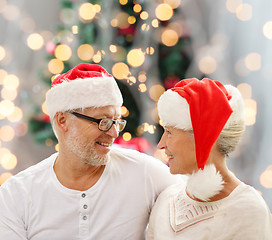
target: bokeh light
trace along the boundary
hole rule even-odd
[[[247,55],[245,59],[245,66],[251,71],[256,71],[260,69],[261,67],[261,55],[258,53],[251,53]]]
[[[143,20],[147,20],[149,16],[148,12],[146,11],[142,11],[140,15],[140,18]]]
[[[10,75],[7,75],[3,81],[3,83],[4,87],[10,90],[13,90],[18,88],[20,82],[18,77],[17,76],[13,74],[8,74]]]
[[[163,2],[169,5],[174,9],[178,8],[181,2],[181,0],[163,0]]]
[[[24,17],[20,22],[20,26],[23,32],[28,33],[33,32],[35,29],[36,24],[34,20],[30,17]]]
[[[271,165],[269,166],[268,166],[266,170],[260,175],[260,182],[263,187],[268,188],[272,188],[272,165]]]
[[[130,141],[132,137],[130,133],[129,132],[125,132],[122,136],[125,141]]]
[[[129,24],[128,20],[130,16],[127,13],[123,12],[119,12],[121,13],[118,13],[116,17],[117,21],[117,23],[118,27],[122,29],[123,28],[128,28],[130,26],[130,22]]]
[[[143,7],[139,4],[135,4],[133,8],[133,10],[136,14],[137,13],[141,12],[142,8]]]
[[[257,107],[257,102],[255,100],[251,99],[246,99],[244,100],[245,106],[245,124],[248,126],[254,125],[256,123]]]
[[[241,94],[244,100],[245,99],[250,99],[252,96],[252,88],[249,84],[245,83],[242,83],[237,86],[237,87]]]
[[[0,176],[0,185],[1,185],[12,176],[13,176],[13,174],[9,172],[4,172],[6,173],[2,173]]]
[[[14,110],[15,105],[14,104],[12,101],[8,100],[4,100],[0,102],[0,114],[6,117],[7,116],[11,114]]]
[[[8,74],[7,73],[4,69],[0,69],[0,85],[2,85],[4,81],[4,80]]]
[[[130,24],[134,24],[136,22],[136,18],[133,16],[129,16],[128,19],[128,23]]]
[[[138,90],[143,93],[147,91],[147,86],[143,83],[141,84],[139,84],[139,86]]]
[[[145,56],[143,51],[140,49],[133,49],[129,51],[127,55],[127,61],[130,66],[135,67],[139,67],[143,64],[145,60]]]
[[[135,77],[133,76],[129,76],[127,80],[127,83],[130,85],[132,85],[136,83],[137,81]]]
[[[5,58],[6,54],[6,51],[4,47],[0,45],[0,61],[1,61]]]
[[[272,40],[272,21],[269,21],[265,23],[263,27],[263,33],[266,38],[270,40]]]
[[[94,5],[90,3],[84,3],[82,4],[81,4],[78,11],[80,18],[83,22],[88,22],[92,21],[96,14],[96,9]]]
[[[158,28],[159,26],[159,21],[157,19],[153,19],[151,23],[151,24],[154,28]]]
[[[4,87],[5,88],[2,88],[1,92],[1,96],[3,100],[8,100],[12,101],[15,100],[16,96],[17,98],[17,91],[16,89],[12,89]]]
[[[0,140],[5,141],[3,142],[8,142],[12,140],[13,139],[15,135],[15,131],[14,130],[11,126],[7,125],[3,126],[0,129]]]
[[[204,73],[205,74],[210,74],[214,72],[215,72],[215,71],[217,67],[217,63],[215,59],[213,58],[215,57],[209,56],[205,56],[200,59],[198,64],[200,71]]]
[[[128,2],[128,0],[119,0],[119,3],[122,5],[126,5]]]
[[[34,34],[30,34],[27,39],[27,44],[30,49],[35,50],[39,50],[43,47],[44,43],[44,39],[43,38],[40,34],[36,33],[32,33]]]
[[[173,14],[173,10],[171,6],[169,4],[163,3],[161,4],[160,4],[156,7],[155,12],[157,18],[162,21],[167,21],[172,18]]]
[[[147,72],[141,71],[140,71],[138,75],[138,81],[142,83],[143,83],[147,80],[146,73]]]
[[[102,55],[101,52],[97,52],[93,57],[94,64],[95,63],[100,63],[102,59]]]
[[[1,164],[4,169],[9,170],[14,169],[16,167],[17,163],[17,158],[14,154],[10,153],[9,154],[5,154],[1,159]]]
[[[165,90],[165,89],[162,85],[156,84],[152,86],[149,91],[149,95],[151,99],[157,102],[158,101],[160,96],[162,95]]]
[[[228,11],[232,13],[236,13],[238,7],[242,4],[243,0],[226,0],[226,7]]]
[[[9,4],[8,6],[7,4],[2,13],[2,14],[5,19],[10,21],[17,20],[19,18],[20,14],[20,9],[15,5]]]
[[[127,79],[130,73],[130,71],[128,65],[122,62],[121,62],[114,64],[112,68],[112,73],[115,78],[120,80],[125,79]]]
[[[121,109],[121,115],[124,117],[128,117],[129,115],[129,110],[124,106],[122,106]]]
[[[155,49],[153,47],[149,47],[146,49],[146,53],[149,55],[153,55],[155,53]]]
[[[11,122],[20,122],[18,121],[22,120],[23,116],[23,112],[20,108],[15,106],[14,109],[14,111],[9,115],[8,115],[7,119]]]
[[[46,102],[43,102],[41,109],[42,107],[42,111],[43,113],[48,115],[48,111],[46,106]]]
[[[64,68],[64,64],[61,60],[57,59],[51,59],[48,64],[48,68],[49,72],[51,72],[53,74],[58,74],[62,72]]]
[[[73,25],[72,28],[72,33],[74,34],[78,34],[78,26],[77,25]]]
[[[55,49],[55,57],[60,60],[62,61],[66,61],[70,59],[72,55],[72,51],[70,47],[68,45],[64,44],[59,44],[61,45],[57,45]]]
[[[169,47],[176,45],[178,41],[178,36],[177,32],[171,29],[167,29],[165,30],[164,30],[161,36],[161,40],[163,44]]]
[[[241,4],[237,7],[236,11],[236,15],[239,20],[243,21],[247,21],[251,19],[252,17],[252,6],[248,4]]]
[[[79,46],[77,50],[77,54],[80,59],[84,61],[87,61],[91,60],[94,54],[94,50],[92,46],[88,44],[83,44]]]

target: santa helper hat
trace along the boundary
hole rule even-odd
[[[172,88],[163,93],[158,102],[158,108],[159,116],[164,126],[172,126],[179,129],[188,130],[193,130],[194,134],[197,165],[199,170],[190,175],[188,179],[187,188],[188,193],[193,196],[204,201],[208,201],[213,196],[219,193],[223,188],[224,182],[220,173],[216,169],[214,165],[206,165],[211,149],[224,127],[244,119],[243,108],[243,100],[238,89],[230,85],[223,86],[220,82],[206,78],[201,81],[195,78],[185,79],[179,82]]]
[[[56,77],[51,84],[51,89],[47,92],[46,99],[46,104],[48,113],[51,119],[55,116],[56,113],[81,108],[83,109],[89,107],[101,107],[111,105],[121,107],[123,102],[123,99],[121,93],[115,80],[102,66],[94,64],[82,63],[67,72]]]

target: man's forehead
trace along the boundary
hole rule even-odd
[[[117,116],[121,115],[121,109],[120,107],[109,105],[111,106],[95,107],[89,107],[84,109],[84,113],[89,114],[102,115],[106,117],[110,117]]]

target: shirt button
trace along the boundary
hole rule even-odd
[[[83,220],[87,220],[87,216],[83,216]]]
[[[84,206],[83,204],[83,208],[86,209],[89,207],[85,204]]]
[[[81,197],[82,195],[82,198],[86,197],[86,194],[84,193],[82,193]]]

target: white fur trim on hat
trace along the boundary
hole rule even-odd
[[[211,165],[206,165],[203,170],[201,169],[188,176],[187,187],[188,194],[195,197],[203,201],[207,201],[211,199],[211,198],[219,193],[224,187],[224,182],[222,177],[220,173],[218,172],[213,164],[209,164]]]
[[[192,125],[190,116],[190,112],[189,105],[186,100],[185,98],[181,97],[178,93],[168,89],[167,91],[162,94],[158,102],[158,112],[159,116],[162,121],[163,126],[171,126],[175,127],[179,129],[188,130],[192,130]]]
[[[158,112],[159,116],[162,121],[163,126],[172,126],[179,129],[188,130],[192,130],[192,125],[191,121],[189,105],[185,98],[181,97],[178,93],[169,89],[162,94],[158,102]],[[236,87],[229,85],[224,85],[227,91],[232,98],[228,101],[233,111],[224,128],[236,122],[240,121],[244,121],[244,104],[243,99],[239,91]]]
[[[67,111],[80,108],[95,107],[101,107],[111,105],[122,107],[123,99],[121,93],[115,80],[113,77],[95,77],[91,78],[77,79],[65,81],[59,84],[52,87],[48,92],[46,96],[46,104],[48,113],[51,119],[58,112]]]

